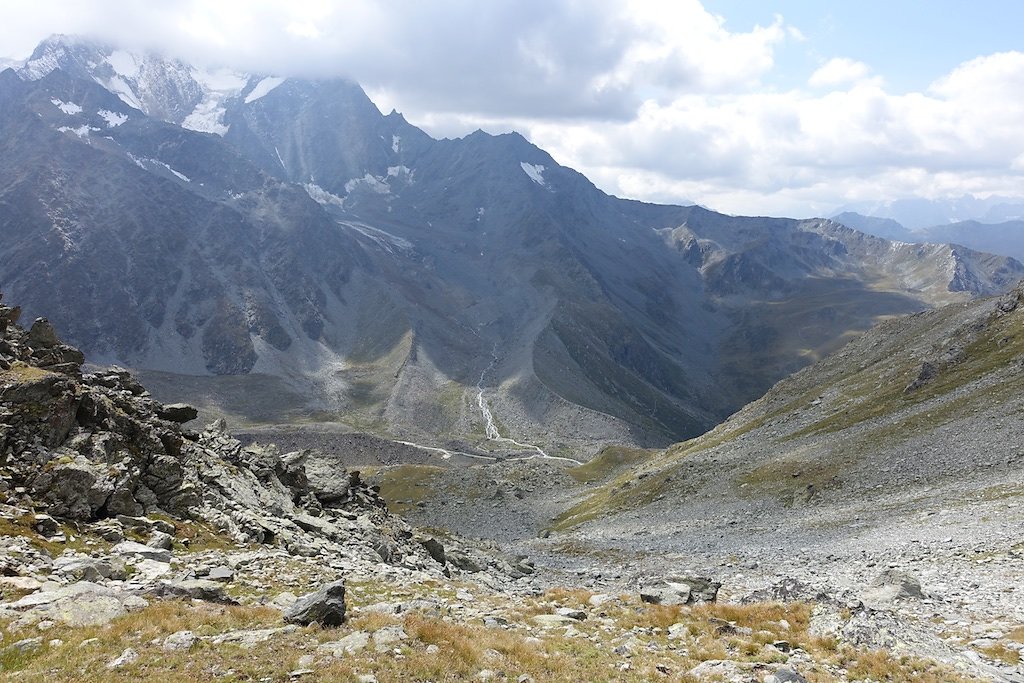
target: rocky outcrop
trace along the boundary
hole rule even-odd
[[[198,432],[182,426],[196,416],[191,405],[160,405],[128,371],[116,367],[83,374],[81,353],[61,342],[48,322],[38,319],[28,331],[18,325],[19,309],[0,305],[0,505],[10,517],[25,516],[38,534],[57,543],[67,540],[62,522],[114,544],[107,557],[70,556],[57,563],[42,555],[43,573],[24,554],[6,557],[0,547],[0,570],[9,559],[11,574],[42,582],[52,573],[68,581],[117,579],[131,563],[149,595],[194,597],[202,600],[225,601],[218,582],[230,581],[233,569],[216,565],[170,578],[173,550],[188,542],[171,519],[200,521],[236,543],[269,546],[298,557],[319,558],[327,565],[341,555],[406,571],[424,571],[437,576],[489,570],[510,580],[526,576],[533,568],[520,560],[508,561],[452,539],[446,541],[461,561],[449,566],[440,541],[416,534],[406,522],[389,513],[377,487],[363,482],[358,471],[351,471],[309,449],[281,454],[274,445],[243,445],[229,434],[223,419]]]

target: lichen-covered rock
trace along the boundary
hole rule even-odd
[[[95,518],[100,509],[115,490],[114,480],[110,476],[109,467],[98,463],[92,463],[81,455],[61,453],[58,457],[48,463],[40,473],[32,480],[30,489],[34,499],[47,504],[49,513],[55,516],[78,520],[89,520]]]

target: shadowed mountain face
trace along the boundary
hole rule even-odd
[[[32,315],[46,315],[92,357],[159,371],[197,375],[279,376],[321,416],[416,438],[483,436],[480,389],[501,433],[573,452],[583,443],[619,440],[655,445],[700,433],[789,373],[830,351],[878,318],[1001,290],[1024,275],[1018,262],[943,245],[896,245],[826,221],[729,217],[694,207],[660,206],[611,198],[517,134],[434,140],[395,113],[383,116],[356,84],[212,74],[181,64],[60,38],[45,42],[20,70],[0,73],[0,238],[5,246],[0,285]]]

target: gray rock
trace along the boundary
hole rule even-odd
[[[171,572],[171,567],[170,563],[146,559],[140,559],[133,561],[134,573],[131,575],[133,580],[145,583],[149,583],[160,577],[165,576]]]
[[[292,606],[299,599],[292,593],[287,591],[278,594],[271,601],[267,603],[267,606],[277,609],[283,612]]]
[[[765,677],[764,683],[807,683],[807,679],[792,669],[786,668],[781,668]]]
[[[369,644],[371,635],[367,632],[363,631],[356,631],[337,641],[333,641],[320,644],[317,649],[322,652],[330,653],[333,657],[340,657],[357,653],[365,649]]]
[[[640,591],[640,597],[642,601],[653,604],[672,605],[701,604],[715,601],[721,584],[710,579],[701,577],[671,577],[660,582],[643,587]]]
[[[22,654],[36,651],[42,647],[43,639],[39,636],[30,638],[19,640],[4,648],[0,653],[11,653],[15,652]]]
[[[61,532],[60,524],[49,515],[41,514],[37,514],[34,518],[34,527],[38,533],[45,537],[51,537],[56,535]]]
[[[109,562],[83,555],[76,555],[72,556],[62,556],[55,559],[52,566],[52,572],[73,581],[83,581],[96,582],[102,579],[110,578],[114,573],[114,569]]]
[[[865,603],[882,606],[896,601],[914,599],[924,599],[924,594],[917,578],[906,572],[890,568],[882,572],[876,579],[871,590],[865,594]]]
[[[260,643],[268,641],[278,635],[292,633],[296,631],[297,627],[293,625],[283,627],[264,629],[232,631],[220,634],[208,639],[212,644],[219,645],[227,643],[236,644],[245,649],[249,649]]]
[[[172,555],[171,551],[166,549],[152,547],[147,545],[132,541],[124,541],[114,546],[111,550],[112,553],[126,558],[132,558],[147,559],[165,563],[170,562]]]
[[[156,409],[156,413],[159,418],[172,422],[184,424],[198,418],[198,410],[193,406],[183,403],[174,403],[172,404],[166,404]]]
[[[569,618],[578,621],[584,621],[587,617],[587,613],[582,610],[571,608],[563,607],[555,609],[555,614]]]
[[[475,558],[464,552],[455,550],[446,551],[446,560],[453,566],[463,571],[471,573],[478,573],[483,571],[487,567],[482,564]]]
[[[428,553],[430,557],[440,564],[445,565],[447,560],[444,545],[435,538],[429,537],[417,539]]]
[[[162,581],[149,592],[154,595],[162,597],[193,599],[224,604],[237,604],[237,602],[225,593],[223,585],[217,582],[203,579],[189,579],[178,581]]]
[[[165,532],[154,530],[146,543],[148,547],[171,551],[173,547],[173,537]]]
[[[575,619],[557,614],[542,614],[533,616],[531,621],[542,628],[547,628],[570,625],[578,622]]]
[[[234,570],[225,566],[217,566],[210,569],[206,577],[208,580],[222,582],[226,583],[231,582],[234,578]]]
[[[162,644],[162,649],[166,651],[171,651],[186,650],[191,648],[197,640],[197,636],[190,630],[182,630],[174,633],[166,637]]]
[[[88,520],[96,517],[97,511],[104,505],[115,489],[115,483],[110,475],[109,466],[104,463],[92,463],[81,454],[60,455],[51,460],[49,466],[36,476],[29,487],[34,498],[46,504],[52,515],[78,520]]]
[[[107,669],[115,669],[134,662],[139,658],[139,654],[134,650],[130,648],[127,648],[116,658],[107,663]]]
[[[33,323],[28,333],[26,341],[33,349],[47,349],[58,345],[60,342],[52,325],[46,318],[37,318]]]
[[[346,613],[345,594],[345,583],[343,579],[328,584],[315,592],[301,597],[291,606],[284,611],[285,622],[306,625],[316,623],[325,626],[339,626],[344,622]]]
[[[108,542],[114,543],[118,543],[125,539],[122,526],[115,520],[106,520],[93,526],[93,530],[99,537]]]
[[[378,630],[373,633],[372,640],[374,644],[374,648],[376,652],[383,652],[392,649],[408,638],[407,634],[403,628],[399,626],[388,626]]]
[[[330,506],[349,501],[352,482],[352,475],[334,459],[329,456],[317,453],[305,452],[300,455],[304,461],[305,472],[309,488],[323,505]],[[295,460],[296,454],[288,454],[282,458]]]
[[[132,610],[144,608],[148,604],[144,599],[131,594],[85,581],[80,582],[53,590],[36,592],[6,606],[10,611],[23,613],[16,623],[29,624],[45,620],[57,621],[72,626],[85,626],[102,625]]]

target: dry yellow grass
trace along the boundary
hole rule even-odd
[[[169,634],[186,629],[207,637],[228,631],[282,626],[280,613],[263,607],[231,607],[176,601],[159,602],[102,627],[71,629],[58,626],[42,634],[44,640],[59,639],[64,643],[24,655],[0,657],[0,664],[12,680],[48,683],[70,681],[156,681],[172,683],[201,680],[246,681],[287,681],[292,670],[310,668],[302,683],[351,680],[357,674],[372,674],[380,681],[462,681],[474,679],[484,669],[503,673],[508,681],[526,673],[536,681],[692,681],[687,672],[705,660],[727,659],[763,673],[787,657],[769,644],[781,639],[806,650],[817,663],[800,671],[813,683],[836,680],[829,666],[849,668],[852,678],[919,683],[956,683],[967,680],[931,662],[844,647],[809,635],[810,607],[802,604],[662,606],[642,604],[636,596],[621,596],[589,610],[590,617],[570,627],[539,628],[531,617],[562,606],[585,607],[591,592],[558,588],[534,599],[480,592],[477,586],[474,608],[503,615],[510,623],[504,627],[485,626],[480,618],[459,620],[457,614],[434,616],[414,612],[400,616],[354,610],[349,623],[338,629],[305,628],[279,635],[248,650],[236,645],[198,641],[191,650],[166,652],[160,644]],[[356,631],[374,632],[387,626],[401,626],[409,637],[379,654],[372,645],[361,652],[336,659],[316,648],[321,643],[337,640]],[[443,583],[392,585],[381,582],[353,584],[353,604],[369,604],[377,600],[429,597],[454,587]],[[106,664],[130,647],[140,655],[136,661],[111,671]],[[5,633],[5,643],[41,634],[35,628]],[[615,648],[627,644],[629,655]]]

